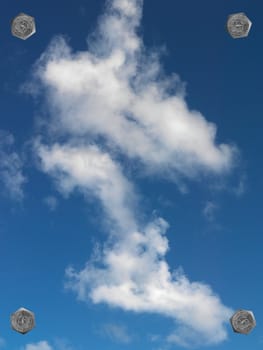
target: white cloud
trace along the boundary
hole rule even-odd
[[[108,3],[106,12],[101,18],[98,30],[89,39],[89,51],[73,53],[63,38],[56,38],[38,62],[35,76],[45,95],[51,118],[46,125],[49,136],[49,145],[42,144],[40,138],[35,144],[35,150],[39,157],[42,170],[54,178],[59,190],[67,195],[76,190],[87,196],[94,195],[100,200],[107,218],[110,238],[104,245],[102,251],[98,253],[79,272],[70,267],[65,271],[68,279],[67,287],[75,291],[79,299],[85,301],[90,299],[95,303],[103,302],[128,311],[154,313],[172,318],[176,323],[177,329],[167,337],[169,342],[175,342],[184,346],[200,342],[202,346],[219,343],[227,337],[225,325],[233,311],[223,305],[220,299],[209,286],[199,282],[191,282],[181,270],[171,272],[165,258],[169,245],[165,234],[169,224],[160,217],[145,224],[138,215],[139,207],[138,197],[130,180],[126,177],[118,159],[122,157],[144,165],[149,175],[153,173],[194,178],[201,173],[221,174],[230,170],[235,164],[236,148],[232,145],[216,144],[216,126],[205,119],[199,112],[190,110],[184,99],[183,87],[176,75],[171,78],[164,77],[157,55],[147,53],[137,32],[141,17],[142,0],[113,0]]]
[[[22,170],[23,164],[21,159],[17,153],[13,151],[14,143],[14,139],[13,135],[3,130],[0,130],[0,180],[3,186],[5,192],[9,194],[12,198],[19,201],[23,198],[23,186],[26,180],[25,176],[23,175]]]
[[[35,77],[46,92],[47,100],[52,116],[52,132],[69,134],[76,138],[83,137],[94,140],[98,137],[102,137],[109,147],[116,149],[132,159],[136,159],[145,165],[148,171],[163,173],[170,172],[188,177],[192,177],[200,172],[220,173],[233,167],[237,149],[232,145],[216,144],[216,126],[206,120],[200,112],[189,109],[182,93],[182,84],[176,76],[169,78],[163,76],[160,64],[156,55],[147,54],[139,37],[136,33],[141,15],[142,1],[109,1],[108,10],[101,20],[96,34],[90,40],[90,51],[73,53],[63,38],[56,38],[39,61]],[[172,89],[174,94],[168,93]]]
[[[144,226],[138,224],[133,214],[134,202],[127,203],[127,198],[133,198],[133,189],[131,185],[122,174],[121,169],[108,155],[103,153],[95,146],[81,148],[66,146],[61,146],[57,144],[49,148],[40,145],[36,146],[41,159],[43,170],[54,177],[60,189],[68,194],[72,191],[77,189],[86,195],[92,191],[98,196],[108,217],[112,220],[111,228],[112,238],[104,247],[103,252],[93,261],[88,262],[83,270],[77,272],[72,268],[68,268],[66,273],[69,280],[67,286],[76,292],[80,300],[86,300],[91,298],[94,303],[105,302],[110,305],[137,312],[153,312],[171,317],[183,326],[183,332],[175,332],[181,337],[183,342],[187,341],[184,337],[194,332],[204,343],[216,343],[226,338],[226,331],[223,326],[233,311],[222,305],[219,298],[214,294],[209,286],[196,282],[190,282],[183,273],[172,274],[164,258],[168,248],[168,239],[164,236],[169,224],[160,218]]]
[[[48,196],[44,198],[43,201],[48,207],[51,211],[53,211],[57,208],[58,202],[57,198],[53,196]]]
[[[49,345],[47,341],[39,341],[38,343],[34,343],[28,344],[25,346],[25,350],[53,350],[53,348]]]
[[[128,344],[132,341],[132,337],[128,332],[128,330],[124,326],[113,323],[108,323],[103,325],[102,330],[103,334],[110,338],[111,339],[124,344]]]
[[[109,154],[101,152],[97,146],[76,147],[62,146],[56,144],[49,148],[36,144],[36,150],[42,160],[42,166],[44,171],[54,176],[57,182],[57,185],[62,192],[68,193],[74,189],[81,189],[88,195],[92,192],[100,198],[107,214],[116,224],[120,225],[120,229],[131,230],[136,229],[134,216],[127,207],[135,199],[135,195],[132,189],[132,184],[123,176],[119,166],[110,158]]]

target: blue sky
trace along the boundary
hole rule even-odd
[[[0,348],[15,350],[114,350],[127,349],[164,350],[189,348],[246,349],[261,349],[263,341],[262,316],[262,164],[260,153],[262,146],[262,34],[261,16],[263,5],[255,1],[199,1],[115,0],[65,1],[62,5],[53,1],[21,3],[11,0],[1,10],[1,49],[0,198],[0,255],[1,269]],[[21,11],[35,17],[37,33],[24,42],[10,35],[10,20]],[[248,38],[233,40],[225,30],[227,15],[244,11],[253,23]],[[228,321],[233,312],[241,308],[253,310],[258,326],[247,336],[233,333]],[[25,335],[14,332],[9,325],[10,314],[20,307],[26,307],[36,314],[36,328]]]

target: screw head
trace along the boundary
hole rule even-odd
[[[227,29],[232,38],[240,38],[247,37],[249,33],[252,23],[249,19],[243,12],[234,14],[228,16],[227,25]]]
[[[28,332],[34,328],[35,326],[35,317],[33,312],[24,308],[20,308],[15,312],[11,315],[11,325],[14,330],[22,334],[24,334]]]
[[[238,310],[230,319],[231,324],[234,331],[235,332],[244,334],[248,334],[256,325],[256,321],[254,315],[252,311],[244,310]]]
[[[24,40],[28,39],[29,37],[33,35],[36,31],[35,21],[34,18],[26,14],[22,13],[18,15],[12,20],[11,25],[11,31],[13,35],[14,36]]]

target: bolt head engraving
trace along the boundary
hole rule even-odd
[[[13,35],[14,36],[24,40],[28,39],[29,37],[33,35],[36,31],[35,21],[34,18],[26,14],[22,13],[21,13],[15,17],[12,21],[11,26],[11,31]]]
[[[256,326],[256,321],[254,315],[252,311],[244,310],[238,310],[231,318],[230,320],[233,330],[238,333],[247,334]]]
[[[232,38],[240,38],[247,37],[249,33],[252,23],[249,19],[245,14],[246,13],[237,13],[228,16],[227,25],[227,29]]]
[[[11,325],[14,330],[20,333],[24,334],[28,332],[34,328],[35,326],[35,318],[34,313],[24,308],[20,308],[15,312],[11,315]]]

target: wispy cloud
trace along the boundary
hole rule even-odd
[[[44,198],[43,201],[51,211],[55,211],[57,207],[58,203],[58,201],[56,197],[52,196],[48,196]]]
[[[26,179],[22,172],[23,163],[19,155],[13,150],[14,146],[14,139],[13,135],[6,131],[0,129],[0,181],[3,187],[2,192],[8,194],[12,199],[20,201],[23,197],[23,186],[26,181]]]
[[[240,179],[237,186],[233,188],[233,192],[237,197],[241,196],[245,193],[246,189],[246,185],[247,179],[245,174],[243,174]]]
[[[103,152],[96,146],[84,146],[72,147],[68,145],[63,146],[56,144],[51,147],[46,147],[37,143],[35,145],[38,154],[42,161],[42,167],[44,171],[51,174],[56,180],[58,188],[64,193],[69,193],[74,189],[84,191],[85,196],[92,193],[98,196],[101,200],[107,215],[119,225],[121,229],[130,231],[135,230],[135,219],[129,208],[130,203],[135,200],[135,195],[131,184],[123,175],[120,166],[112,160],[109,154]]]
[[[181,270],[171,271],[165,259],[169,246],[165,235],[169,225],[163,218],[157,217],[145,223],[139,215],[139,197],[133,184],[125,174],[125,169],[119,162],[122,157],[137,165],[143,166],[148,175],[157,174],[171,178],[178,182],[182,177],[194,179],[201,174],[223,174],[229,172],[235,164],[237,149],[234,145],[216,144],[216,126],[206,120],[200,112],[189,110],[184,98],[184,88],[177,75],[165,78],[157,55],[147,51],[137,33],[142,13],[142,0],[112,0],[107,3],[105,14],[101,17],[97,31],[88,38],[89,50],[74,54],[63,38],[57,37],[37,63],[35,77],[44,94],[50,115],[46,128],[49,134],[49,143],[44,145],[39,137],[34,146],[40,160],[41,169],[54,178],[59,190],[68,195],[74,191],[79,191],[86,197],[92,195],[100,199],[108,225],[109,240],[105,243],[102,250],[94,255],[79,272],[70,266],[66,271],[67,287],[75,291],[79,299],[84,301],[91,300],[95,303],[103,302],[128,311],[154,313],[172,318],[178,325],[174,333],[168,335],[167,340],[186,346],[190,344],[206,345],[219,343],[228,337],[225,326],[233,310],[226,307],[208,285],[198,282],[191,282]]]
[[[0,348],[4,348],[6,344],[6,342],[4,338],[0,337]]]
[[[159,334],[148,334],[148,337],[149,341],[153,342],[157,342],[160,341],[161,337]]]
[[[215,218],[215,213],[217,209],[218,211],[218,205],[216,204],[212,201],[207,201],[204,206],[203,211],[202,211],[204,216],[208,221],[212,222]]]
[[[41,341],[40,341],[36,343],[32,343],[28,344],[25,346],[24,350],[53,350],[53,349],[49,344],[47,341],[43,340]]]
[[[68,340],[64,338],[57,338],[54,340],[54,344],[55,350],[73,350],[73,347],[72,346]]]
[[[55,338],[54,341],[54,345],[50,345],[50,343],[46,340],[42,340],[38,342],[34,343],[29,343],[24,346],[26,347],[23,347],[23,350],[73,350],[73,348],[66,339],[62,338]]]
[[[124,326],[118,324],[112,323],[107,323],[102,326],[102,334],[106,336],[112,340],[123,344],[127,344],[131,343],[132,339],[132,337],[128,332],[127,328]]]

